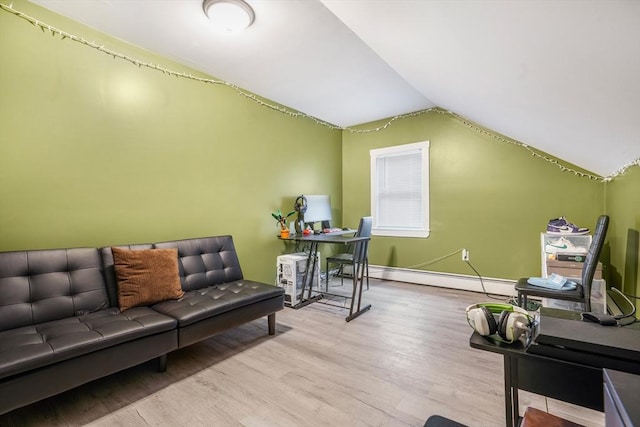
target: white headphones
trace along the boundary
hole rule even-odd
[[[471,305],[466,308],[467,321],[472,328],[482,336],[487,337],[497,335],[501,341],[508,343],[512,343],[518,340],[522,336],[530,332],[533,319],[525,309],[510,304],[492,303],[480,303]],[[500,315],[496,322],[495,315]]]

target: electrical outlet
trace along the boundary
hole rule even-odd
[[[468,262],[470,258],[470,251],[466,249],[463,249],[462,252],[462,261]]]

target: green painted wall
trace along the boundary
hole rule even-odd
[[[374,237],[370,247],[370,262],[374,264],[409,268],[426,263],[462,248],[470,249],[471,262],[484,277],[513,279],[540,274],[540,233],[544,231],[549,219],[563,215],[576,224],[593,227],[598,216],[604,212],[604,184],[564,171],[550,163],[535,157],[521,147],[500,141],[468,127],[450,115],[433,111],[428,113],[395,121],[384,130],[370,133],[343,133],[343,203],[345,224],[356,224],[359,217],[370,213],[370,192],[369,149],[430,140],[430,205],[431,235],[427,239]],[[458,254],[422,269],[432,271],[474,274]],[[385,121],[363,125],[362,128],[375,128]]]
[[[610,260],[609,283],[617,287],[627,294],[640,295],[640,198],[640,167],[630,167],[627,172],[608,183],[606,189],[607,213],[611,216],[608,237],[608,249],[610,253]],[[636,299],[636,305],[640,310],[640,304]]]
[[[273,283],[275,276],[275,256],[286,250],[276,238],[277,227],[270,214],[277,209],[290,210],[298,194],[330,193],[336,218],[342,217],[341,132],[330,130],[308,119],[292,118],[262,106],[225,87],[173,77],[114,58],[96,50],[50,34],[9,13],[0,11],[0,198],[0,250],[106,245],[155,241],[223,234],[233,234],[246,277]],[[46,23],[135,58],[177,71],[201,75],[190,69],[97,32],[22,0],[13,0],[13,7]],[[312,161],[290,156],[292,152],[313,153]]]
[[[611,262],[611,284],[638,291],[637,246],[633,253],[633,239],[639,229],[640,172],[637,167],[608,184],[581,178],[534,157],[525,150],[471,129],[451,116],[434,112],[396,121],[383,131],[363,134],[330,130],[308,119],[292,118],[249,101],[230,89],[169,76],[131,64],[45,32],[8,13],[0,12],[0,222],[0,250],[102,245],[133,243],[222,234],[233,234],[247,278],[273,282],[275,256],[288,250],[275,237],[277,230],[269,212],[290,209],[297,194],[330,193],[336,218],[343,218],[343,225],[356,226],[360,217],[370,213],[369,149],[425,140],[431,141],[431,236],[426,239],[373,238],[371,263],[411,268],[465,247],[471,250],[471,261],[483,276],[513,279],[540,273],[539,236],[549,219],[563,214],[577,224],[592,227],[598,215],[607,211],[612,217],[607,254]],[[55,26],[132,57],[181,72],[207,77],[183,66],[94,31],[23,0],[13,0],[14,8]],[[421,268],[428,270],[466,274],[474,274],[457,256]],[[291,158],[290,152],[313,153],[313,159]],[[382,121],[361,126],[368,129],[386,122]]]

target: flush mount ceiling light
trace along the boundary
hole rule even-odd
[[[203,4],[203,9],[208,18],[211,20],[214,26],[221,31],[229,33],[241,31],[249,26],[254,22],[255,16],[254,12],[250,5],[243,0],[205,0]]]

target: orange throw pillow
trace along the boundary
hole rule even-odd
[[[181,298],[184,294],[181,287],[178,266],[177,249],[158,249],[130,250],[112,247],[112,251],[118,286],[118,299],[121,312],[136,306],[149,305],[168,300]]]

